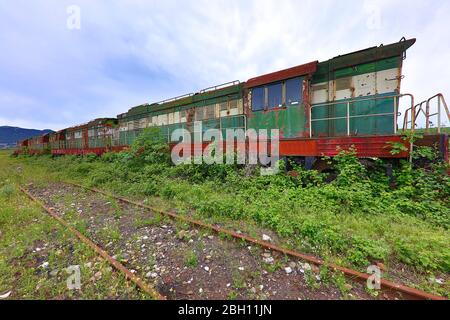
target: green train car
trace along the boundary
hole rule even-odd
[[[238,81],[224,84],[223,85],[205,89],[196,94],[191,94],[152,104],[143,105],[130,109],[127,114],[118,115],[120,136],[119,145],[130,145],[134,140],[145,128],[152,127],[158,127],[164,139],[170,143],[170,139],[173,131],[180,128],[186,129],[193,134],[195,134],[194,122],[198,121],[202,123],[202,133],[209,129],[218,129],[224,132],[227,129],[236,129],[240,128],[245,129],[246,122],[243,107],[243,84]]]
[[[219,129],[226,140],[225,130],[232,129],[279,130],[279,152],[281,157],[298,157],[310,163],[323,156],[335,156],[340,148],[356,147],[358,157],[373,158],[406,158],[410,152],[391,153],[386,146],[393,142],[406,144],[400,133],[425,127],[425,137],[418,144],[437,146],[442,157],[448,161],[448,135],[441,132],[442,124],[450,118],[450,114],[443,95],[439,94],[417,104],[413,95],[400,92],[403,76],[403,65],[407,51],[417,40],[403,38],[399,42],[370,48],[335,57],[323,62],[315,61],[252,78],[244,82],[234,81],[202,90],[194,94],[189,94],[155,103],[147,103],[134,107],[112,119],[97,119],[83,125],[66,129],[50,139],[51,152],[55,154],[81,154],[123,150],[129,147],[145,128],[158,128],[162,139],[173,145],[171,138],[173,131],[179,128],[187,129],[192,137],[203,133],[209,129]],[[435,135],[430,131],[435,123]],[[201,123],[201,132],[199,127],[194,123]]]

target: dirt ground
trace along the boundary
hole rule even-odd
[[[367,292],[364,284],[346,279],[341,275],[308,264],[255,246],[174,221],[135,206],[119,203],[108,197],[58,182],[45,186],[28,185],[28,190],[67,221],[89,237],[138,276],[153,285],[163,295],[170,299],[284,299],[288,300],[309,299],[403,299],[400,293],[374,295]],[[89,281],[96,281],[95,276]]]

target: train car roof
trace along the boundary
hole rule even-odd
[[[72,131],[77,130],[84,129],[90,126],[98,124],[101,124],[108,121],[117,121],[117,119],[115,118],[98,118],[88,122],[70,127],[60,130],[61,131]]]
[[[118,114],[117,119],[124,119],[137,116],[137,117],[145,115],[149,113],[189,105],[203,101],[212,99],[223,96],[231,95],[240,92],[245,83],[235,80],[236,81],[229,82],[219,85],[200,90],[198,93],[192,93],[168,99],[156,103],[148,104],[142,104],[132,108],[126,113]]]
[[[394,43],[387,45],[383,45],[372,47],[338,56],[323,62],[316,61],[290,68],[270,73],[249,79],[246,84],[246,88],[250,88],[287,79],[310,74],[314,74],[319,66],[326,65],[330,71],[365,63],[371,62],[382,59],[401,55],[416,42],[416,39],[408,39],[402,38],[401,42]]]
[[[246,88],[250,88],[260,86],[262,85],[279,81],[286,79],[312,74],[317,70],[318,61],[314,61],[309,63],[300,65],[286,69],[270,73],[249,79],[246,83]]]

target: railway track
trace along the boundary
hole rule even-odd
[[[85,236],[60,217],[54,212],[35,197],[24,188],[20,186],[20,190],[29,197],[32,201],[36,203],[44,209],[49,215],[60,223],[60,224],[77,237],[84,243],[94,250],[98,254],[109,263],[117,270],[123,274],[124,274],[127,279],[132,282],[137,286],[144,292],[154,299],[161,300],[167,299],[163,296],[152,287],[147,284],[133,274],[133,273],[117,260],[112,258],[106,251],[101,248],[91,240]]]
[[[66,184],[116,199],[122,203],[135,206],[146,210],[166,216],[174,220],[181,221],[189,224],[195,227],[205,229],[220,234],[227,235],[235,239],[242,240],[250,244],[253,244],[265,249],[308,262],[317,266],[325,266],[332,270],[341,272],[351,280],[355,280],[366,283],[371,275],[337,265],[328,263],[315,257],[280,247],[271,243],[254,238],[244,234],[235,232],[224,228],[208,224],[188,217],[165,211],[131,200],[95,188],[91,188],[70,182],[65,182]],[[149,286],[133,274],[130,271],[92,241],[73,228],[67,223],[25,189],[21,187],[20,190],[26,194],[31,199],[36,202],[49,214],[84,242],[90,246],[118,270],[123,273],[131,281],[135,283],[138,287],[151,296],[157,299],[166,299],[153,288]],[[384,279],[380,279],[381,291],[392,293],[399,292],[404,297],[409,299],[430,300],[447,300],[445,297],[438,296],[413,288]]]

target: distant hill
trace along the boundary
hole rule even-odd
[[[15,145],[18,141],[39,135],[42,135],[46,133],[53,132],[53,131],[49,129],[41,130],[31,129],[27,129],[16,127],[4,126],[0,126],[0,147],[10,146]]]

